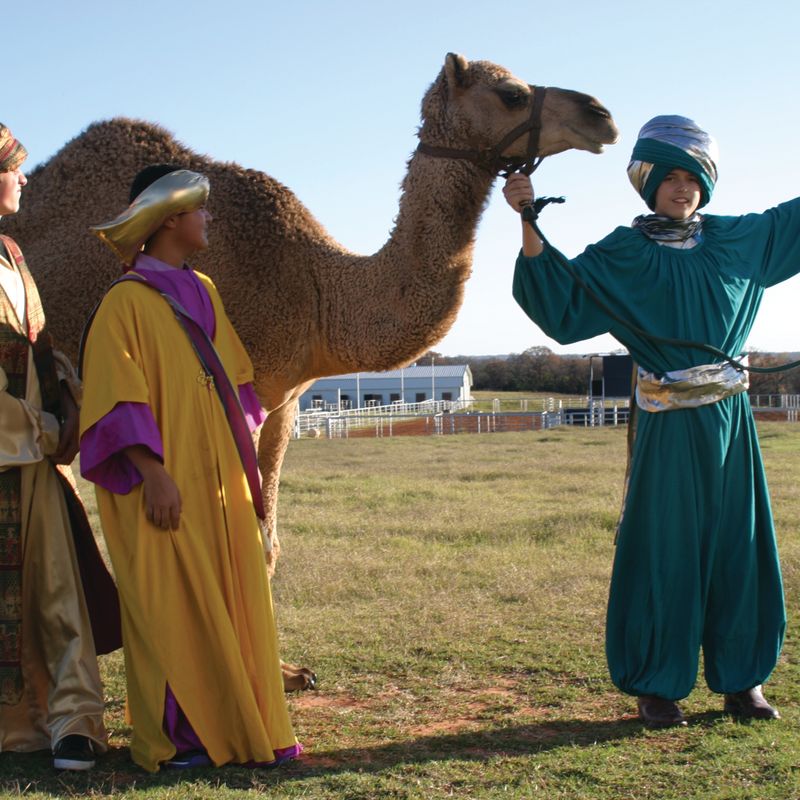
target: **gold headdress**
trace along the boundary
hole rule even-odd
[[[188,170],[176,170],[157,179],[138,195],[126,210],[112,221],[89,227],[91,231],[107,244],[126,265],[130,265],[145,243],[171,215],[193,211],[200,207],[206,202],[209,192],[209,181],[204,175]]]

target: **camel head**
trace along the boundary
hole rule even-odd
[[[498,145],[513,130],[530,119],[536,88],[519,79],[502,67],[487,61],[467,61],[465,56],[449,53],[442,70],[423,100],[420,140],[427,145],[484,152]],[[539,156],[549,156],[570,149],[578,149],[600,154],[606,144],[617,142],[619,134],[610,112],[593,97],[574,91],[548,87],[542,107],[538,152]],[[510,159],[524,157],[528,139],[526,132],[507,145],[502,155]]]

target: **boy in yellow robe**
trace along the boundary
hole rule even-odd
[[[120,594],[134,761],[151,772],[164,763],[173,766],[240,764],[272,765],[297,756],[301,750],[292,730],[284,695],[273,610],[258,517],[261,499],[250,430],[265,418],[252,389],[253,368],[210,279],[186,267],[188,256],[206,248],[208,180],[200,174],[160,164],[138,174],[131,191],[131,206],[114,221],[93,229],[131,270],[108,291],[90,325],[84,352],[85,399],[81,414],[81,461],[83,474],[97,484],[98,507]]]

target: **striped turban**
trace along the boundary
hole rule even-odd
[[[673,115],[656,116],[645,124],[640,131],[627,170],[630,181],[651,210],[654,210],[657,189],[669,173],[676,168],[682,168],[695,175],[700,182],[701,198],[698,208],[705,206],[710,200],[718,175],[717,171],[718,151],[716,140],[689,118]]]
[[[23,162],[27,156],[27,152],[23,145],[17,140],[6,126],[0,123],[0,172],[9,172],[18,168]]]

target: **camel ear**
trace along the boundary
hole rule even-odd
[[[445,64],[434,82],[429,89],[422,101],[422,116],[424,124],[428,124],[435,120],[441,121],[445,115],[449,99],[458,94],[469,86],[469,63],[463,55],[449,53],[446,57]]]
[[[451,90],[464,89],[468,87],[469,83],[469,61],[461,54],[448,53],[445,62],[445,73],[447,80],[448,86]]]

